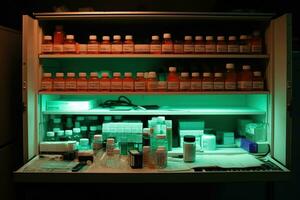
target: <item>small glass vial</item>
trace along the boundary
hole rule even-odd
[[[125,40],[123,44],[123,53],[131,54],[134,53],[134,43],[132,35],[126,35],[125,38]]]
[[[43,77],[41,81],[41,90],[47,91],[51,91],[53,88],[53,80],[51,76],[53,75],[50,73],[43,73]]]
[[[67,54],[71,54],[76,53],[76,43],[74,39],[74,35],[66,35],[66,38],[63,45],[63,52]]]
[[[123,86],[123,91],[131,92],[134,91],[134,81],[132,77],[132,73],[130,72],[126,72],[124,73]]]
[[[64,37],[65,37],[64,35],[63,26],[59,25],[56,25],[55,30],[53,36],[54,34],[53,41],[53,53],[59,53],[59,54],[63,53],[63,49]]]
[[[53,90],[57,91],[61,91],[65,90],[65,84],[64,73],[58,72],[57,71],[56,76],[53,81]]]
[[[193,54],[194,52],[194,46],[192,36],[185,36],[184,39],[184,46],[183,44],[184,48],[184,53],[187,54]]]
[[[53,45],[52,36],[48,35],[45,35],[43,39],[43,42],[41,46],[41,53],[44,54],[49,54],[53,53]]]
[[[240,49],[239,51],[239,45],[237,41],[236,36],[229,36],[228,39],[228,46],[227,44],[228,48],[228,53],[233,54],[239,53]]]
[[[111,49],[110,36],[103,36],[102,39],[102,41],[100,45],[100,53],[106,54],[110,54],[111,53]]]
[[[108,138],[106,144],[106,152],[107,156],[113,156],[113,151],[115,146],[115,142],[114,138]]]
[[[209,72],[205,72],[203,73],[202,86],[202,91],[212,91],[213,89],[213,78],[211,77],[211,73]]]
[[[167,154],[166,147],[164,146],[158,146],[158,147],[155,153],[156,161],[156,168],[160,169],[168,167],[167,166]]]
[[[142,72],[137,72],[135,81],[134,82],[134,89],[135,91],[140,92],[146,91],[146,79],[144,77],[144,73]]]
[[[123,85],[122,87],[123,82],[121,78],[121,73],[119,72],[114,72],[113,74],[113,78],[111,80],[111,91],[122,91]]]
[[[195,162],[196,158],[196,149],[195,136],[191,135],[186,135],[184,136],[183,149],[183,158],[184,162]]]
[[[100,79],[100,91],[105,92],[109,92],[111,88],[111,81],[109,77],[109,74],[106,72],[102,72],[102,76],[101,74],[102,77]]]
[[[122,52],[122,47],[123,49],[122,45],[121,36],[119,35],[114,35],[113,37],[113,41],[111,46],[111,50],[113,54],[121,54]]]
[[[87,81],[86,74],[85,72],[80,72],[79,74],[79,78],[77,80],[77,91],[87,91],[87,87],[88,85]]]
[[[75,74],[74,72],[68,72],[67,75],[67,77],[65,81],[65,90],[68,91],[74,91],[78,88],[77,87],[76,81]]]
[[[226,42],[225,41],[225,37],[223,36],[217,36],[217,53],[227,53],[228,51],[228,46]]]
[[[55,141],[56,140],[55,137],[55,132],[51,131],[50,131],[46,132],[45,142],[46,141]]]
[[[261,72],[259,71],[254,71],[253,74],[253,90],[258,91],[263,91],[264,89],[264,80],[262,76],[261,77]]]
[[[258,54],[262,53],[263,45],[262,36],[261,38],[260,32],[256,30],[256,31],[253,32],[253,36],[250,42],[251,44],[251,53],[258,53]]]
[[[201,91],[202,87],[202,83],[199,72],[192,72],[191,85],[190,90],[193,91]]]
[[[236,90],[237,76],[234,68],[234,64],[232,63],[227,63],[226,66],[225,83],[225,90],[230,91],[232,91]]]
[[[213,87],[214,87],[213,89],[217,91],[221,91],[224,90],[224,81],[223,74],[221,73],[215,73],[214,76],[214,80]]]
[[[179,78],[176,72],[176,67],[169,67],[169,72],[167,77],[168,85],[168,91],[178,91],[179,89]]]
[[[97,40],[97,36],[95,35],[90,35],[89,37],[89,41],[87,47],[87,53],[92,54],[97,54],[99,51],[99,45]]]
[[[212,36],[206,36],[205,51],[207,53],[211,54],[216,53],[217,49],[216,48],[216,42],[214,41],[214,37]]]
[[[90,75],[90,77],[88,81],[88,90],[91,91],[98,91],[99,89],[100,82],[98,77],[98,73],[96,72],[91,72]]]
[[[250,53],[250,43],[248,39],[248,36],[246,35],[240,35],[239,48],[239,52],[242,53],[246,53],[246,54]]]
[[[148,73],[147,84],[147,90],[148,92],[152,92],[157,90],[157,86],[158,82],[157,79],[156,72],[150,72]]]
[[[194,50],[196,51],[193,51],[197,54],[205,53],[205,41],[203,40],[203,36],[195,36]]]
[[[243,69],[239,76],[238,81],[238,89],[243,91],[247,91],[252,90],[252,74],[250,65],[243,65],[242,68]]]
[[[161,54],[162,49],[160,48],[162,48],[161,45],[159,38],[159,36],[157,35],[153,35],[151,38],[152,40],[150,44],[150,53],[153,54]]]
[[[171,34],[169,33],[165,33],[163,34],[162,49],[162,53],[166,54],[170,54],[173,53],[173,43],[171,38]]]
[[[180,81],[180,85],[179,87],[180,91],[189,91],[190,89],[191,84],[189,76],[189,73],[187,72],[181,72]]]

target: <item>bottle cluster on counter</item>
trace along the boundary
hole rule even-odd
[[[174,40],[171,33],[164,33],[162,39],[161,39],[159,35],[151,35],[151,43],[135,43],[133,35],[127,35],[123,36],[119,35],[113,35],[113,37],[106,35],[102,36],[100,41],[97,35],[89,35],[89,41],[85,44],[76,42],[76,36],[69,34],[65,35],[62,26],[56,26],[56,30],[53,35],[44,35],[41,47],[41,53],[44,54],[58,53],[63,54],[122,54],[144,53],[155,54],[227,54],[233,54],[237,53],[242,54],[261,54],[263,51],[263,39],[259,31],[255,30],[251,35],[245,34],[224,36],[226,35],[216,35],[218,36],[208,35],[205,36],[201,35],[185,35],[183,40]]]
[[[236,72],[234,63],[226,63],[226,73],[218,72],[204,72],[200,74],[199,72],[182,72],[178,73],[176,67],[169,67],[169,71],[167,75],[162,73],[160,74],[153,71],[147,72],[137,72],[134,78],[131,72],[125,72],[123,75],[119,72],[112,72],[113,76],[110,78],[108,72],[102,72],[100,78],[98,72],[91,72],[87,78],[87,72],[81,72],[77,74],[73,72],[68,72],[65,74],[61,72],[56,72],[53,78],[51,73],[44,73],[41,84],[41,90],[48,91],[93,91],[108,92],[112,91],[137,92],[167,92],[173,92],[180,91],[184,92],[193,91],[233,91],[237,90],[244,91],[259,91],[264,90],[264,79],[260,71],[251,71],[251,65],[242,65],[242,71]]]

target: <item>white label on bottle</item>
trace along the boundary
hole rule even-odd
[[[213,88],[213,82],[209,81],[206,81],[202,82],[202,89],[205,90],[212,90]]]
[[[134,82],[135,91],[136,90],[145,90],[146,88],[146,82],[142,81],[137,81],[139,82]]]
[[[214,44],[206,44],[205,47],[205,51],[208,53],[215,53],[216,51],[216,45]]]
[[[162,44],[162,53],[173,53],[173,44]]]
[[[43,44],[42,43],[41,48],[42,53],[52,53],[53,51],[53,44]]]
[[[189,90],[190,88],[190,82],[188,81],[181,81],[180,84],[180,90]]]
[[[179,88],[179,82],[177,81],[169,81],[167,85],[168,85],[168,90],[178,90]]]
[[[194,45],[192,44],[184,44],[184,53],[193,53],[194,51]]]
[[[235,44],[231,45],[228,45],[228,53],[238,53],[239,51],[239,45]]]
[[[112,43],[111,48],[112,53],[122,53],[122,44],[113,44]]]
[[[122,81],[112,81],[111,84],[111,90],[121,90],[122,88]]]
[[[134,44],[123,44],[123,53],[134,53]]]
[[[150,45],[148,44],[135,44],[135,50],[134,48],[135,53],[149,53],[150,51]]]
[[[159,52],[160,54],[161,50],[161,45],[159,44],[151,44],[150,47],[150,53],[158,53]]]
[[[55,53],[59,53],[63,52],[63,45],[61,44],[54,44],[53,47],[53,52]]]
[[[252,89],[252,81],[238,81],[238,88],[241,89]]]
[[[65,88],[66,90],[71,89],[76,89],[76,81],[66,81],[65,84]]]
[[[217,81],[219,82],[214,82],[213,87],[214,85],[214,90],[223,90],[224,88],[224,82],[221,82]]]
[[[88,43],[87,48],[88,53],[98,53],[99,49],[99,45],[97,44],[89,44]]]
[[[196,44],[194,45],[195,51],[195,53],[204,53],[205,51],[205,45],[203,44]]]
[[[86,90],[87,88],[87,81],[78,81],[77,84],[77,89],[80,90]]]
[[[111,53],[111,45],[109,44],[100,44],[100,53]]]
[[[227,53],[228,51],[228,46],[224,44],[225,45],[217,45],[217,52],[220,53]]]
[[[52,81],[42,81],[41,85],[41,89],[44,90],[49,90],[50,89],[51,91],[52,87]]]
[[[166,90],[167,88],[167,81],[158,81],[157,85],[157,89],[160,90]]]
[[[256,44],[258,45],[252,45],[251,48],[251,52],[254,53],[261,53],[262,51],[262,45]]]
[[[87,44],[79,44],[79,52],[82,53],[86,53],[87,51]]]
[[[227,82],[229,81],[225,82],[225,90],[236,90],[236,82]]]
[[[240,48],[240,53],[249,53],[250,51],[250,46],[248,45],[241,45],[239,46]]]
[[[174,53],[178,53],[176,54],[180,53],[184,53],[184,48],[183,44],[174,44]]]
[[[262,81],[253,81],[253,90],[258,89],[262,90],[263,88],[264,90],[264,82]]]
[[[191,81],[191,90],[201,90],[202,85],[200,81]]]
[[[76,45],[74,44],[64,44],[63,47],[63,51],[67,53],[74,53],[76,50]]]
[[[65,81],[54,81],[53,83],[53,87],[54,89],[63,90],[65,89]]]
[[[123,90],[128,90],[133,91],[134,86],[134,82],[132,81],[123,81]]]
[[[102,82],[104,81],[100,81],[100,89],[103,90],[110,90],[111,84],[110,82],[106,81]]]
[[[150,81],[148,82],[147,83],[147,89],[150,90],[156,90],[157,88],[157,81]]]
[[[88,89],[93,90],[98,90],[99,88],[99,81],[88,81]]]

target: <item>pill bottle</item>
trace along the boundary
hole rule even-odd
[[[252,90],[252,77],[251,66],[249,65],[243,65],[242,68],[243,69],[241,73],[239,74],[238,81],[238,89],[243,91],[247,91]]]
[[[65,84],[64,73],[58,72],[57,71],[56,76],[53,81],[53,90],[57,91],[61,91],[65,90]]]
[[[125,40],[123,44],[123,53],[131,54],[134,53],[134,45],[133,36],[131,35],[126,35],[125,38]]]
[[[168,86],[168,91],[178,91],[179,89],[179,78],[177,73],[176,72],[176,67],[169,67],[169,72],[167,76]]]
[[[53,53],[63,53],[63,45],[65,37],[64,35],[63,26],[59,25],[56,25],[55,28],[53,39]]]
[[[161,54],[161,44],[159,38],[159,36],[158,35],[154,35],[150,38],[152,39],[150,45],[150,53],[153,54]]]
[[[173,42],[171,38],[171,34],[169,33],[165,33],[163,34],[162,49],[162,53],[168,54],[173,53]]]
[[[200,73],[198,72],[192,72],[191,84],[190,91],[201,91],[202,87],[202,81],[200,77]]]
[[[148,92],[152,92],[157,90],[157,86],[158,82],[157,79],[156,72],[150,72],[148,73],[147,84],[147,90]]]
[[[97,36],[95,35],[90,35],[89,37],[89,41],[87,47],[87,53],[92,54],[97,54],[99,51],[99,45],[97,40]]]
[[[46,141],[55,141],[56,140],[55,137],[55,132],[51,131],[50,131],[46,132],[45,142]]]
[[[195,136],[191,135],[186,135],[184,136],[183,149],[183,158],[184,162],[194,162],[196,158],[196,147]]]
[[[226,67],[225,82],[225,90],[232,91],[236,90],[237,80],[237,75],[235,71],[234,64],[232,63],[226,63]]]
[[[245,54],[251,53],[250,52],[250,43],[247,35],[240,35],[239,48],[239,52]]]
[[[144,73],[142,72],[138,72],[137,71],[136,76],[134,83],[134,90],[138,92],[139,91],[144,92],[142,91],[146,91],[146,79],[144,77]]]
[[[109,74],[106,72],[102,72],[102,74],[100,80],[100,91],[105,92],[109,92],[111,88],[111,81],[109,77]]]
[[[68,72],[67,75],[67,77],[65,81],[65,90],[68,91],[75,91],[77,88],[75,74],[74,72]]]
[[[113,151],[115,146],[115,142],[114,138],[108,138],[106,142],[106,152],[107,156],[113,156]]]
[[[178,54],[183,54],[184,52],[184,42],[180,40],[175,40],[173,46],[173,53]]]
[[[111,52],[111,50],[112,46],[111,48],[110,36],[103,36],[102,38],[102,42],[100,44],[100,50],[99,48],[100,53],[106,54],[110,54]]]
[[[156,162],[156,168],[160,169],[168,167],[167,166],[167,151],[165,146],[158,146],[158,147],[155,152]]]
[[[209,72],[205,72],[203,73],[202,86],[202,91],[209,91],[213,90],[213,78],[211,77],[211,73]]]
[[[256,30],[253,32],[253,36],[250,42],[251,48],[251,53],[258,53],[258,54],[262,53],[263,45],[263,41],[261,36],[260,31]]]
[[[43,73],[43,77],[41,81],[41,90],[47,91],[51,91],[53,88],[53,80],[51,76],[53,75],[50,73]]]
[[[87,91],[87,86],[88,86],[87,82],[86,73],[84,72],[80,72],[79,74],[79,78],[77,78],[77,91]]]
[[[44,54],[49,54],[53,53],[53,45],[52,36],[50,35],[46,35],[43,37],[43,41],[41,47],[41,53]]]

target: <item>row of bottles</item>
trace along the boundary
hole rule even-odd
[[[226,73],[217,72],[213,73],[204,71],[201,77],[199,72],[181,72],[180,74],[176,72],[176,67],[169,67],[169,73],[165,76],[156,73],[152,71],[147,73],[141,72],[137,72],[134,79],[131,72],[124,72],[124,78],[122,78],[120,72],[114,72],[112,78],[109,78],[109,73],[103,71],[100,79],[97,72],[91,72],[88,79],[86,72],[79,72],[77,79],[74,72],[68,72],[66,79],[63,74],[65,73],[57,72],[54,79],[51,73],[44,73],[41,84],[41,89],[47,91],[95,91],[108,92],[112,91],[143,92],[147,91],[151,92],[156,91],[168,91],[172,92],[177,91],[201,91],[224,90],[232,91],[237,90],[252,90],[257,91],[264,90],[264,80],[260,71],[251,71],[251,65],[242,65],[242,71],[238,73],[235,71],[235,67],[233,63],[226,63]]]

